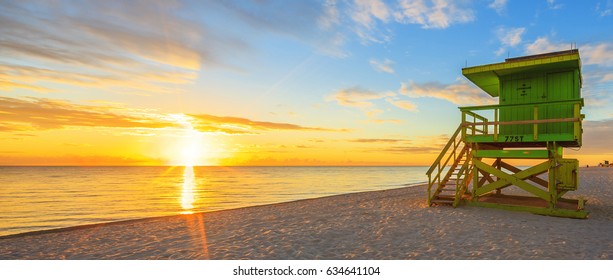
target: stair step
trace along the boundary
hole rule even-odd
[[[442,191],[449,192],[454,192],[457,190],[453,189],[440,189],[441,193]]]
[[[441,204],[453,204],[453,200],[445,200],[435,199],[431,201],[432,203]]]
[[[440,199],[454,200],[455,198],[455,196],[445,195],[439,195],[435,198]]]

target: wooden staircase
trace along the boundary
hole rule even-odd
[[[439,205],[451,205],[455,208],[466,193],[470,182],[472,179],[472,173],[473,169],[471,163],[472,156],[471,151],[471,146],[462,141],[460,132],[462,127],[460,125],[427,172],[428,178],[428,206]]]

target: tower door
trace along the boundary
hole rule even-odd
[[[575,88],[574,74],[571,70],[566,72],[551,73],[547,75],[547,101],[559,101],[570,100],[578,98]],[[545,112],[545,118],[549,119],[572,118],[573,114],[573,106],[569,104],[552,104],[547,106]],[[573,123],[552,123],[546,125],[546,133],[555,134],[560,134],[573,133]]]
[[[540,89],[540,85],[535,78],[528,77],[524,78],[520,78],[504,80],[502,83],[501,105],[532,104],[536,103],[542,100],[542,93]],[[511,121],[532,120],[534,115],[533,110],[529,105],[525,107],[520,107],[502,108],[500,112],[500,121]],[[500,127],[501,134],[513,135],[532,134],[532,125],[504,125]]]

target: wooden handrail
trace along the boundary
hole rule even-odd
[[[455,142],[458,135],[462,129],[462,125],[460,125],[453,134],[450,139],[437,158],[432,165],[428,170],[426,173],[427,175],[431,175],[437,165],[439,165],[441,160],[447,152],[451,145]]]
[[[470,131],[472,136],[479,135],[491,135],[489,132],[489,126],[493,126],[494,140],[498,139],[499,130],[501,126],[510,125],[533,125],[534,140],[538,139],[538,125],[552,123],[574,123],[574,128],[577,132],[580,128],[581,122],[580,109],[584,102],[582,98],[579,99],[519,104],[491,105],[482,106],[460,107],[462,114],[462,138]],[[540,107],[545,108],[553,104],[564,104],[573,105],[573,118],[544,119],[538,119]],[[511,109],[516,108],[531,108],[533,119],[510,121],[500,121],[498,113],[501,108]],[[472,111],[479,111],[482,110],[494,110],[494,121],[490,121],[486,118]],[[465,118],[471,115],[472,119]]]
[[[535,124],[548,123],[571,122],[578,122],[582,120],[579,118],[562,118],[560,119],[553,119],[533,120],[513,121],[495,122],[497,121],[491,122],[481,122],[467,123],[463,124],[464,127],[482,125],[505,125],[528,124]]]

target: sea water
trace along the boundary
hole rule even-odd
[[[290,201],[347,193],[396,188],[426,181],[426,167],[182,167],[0,167],[0,236],[25,232],[121,220],[219,210]]]

